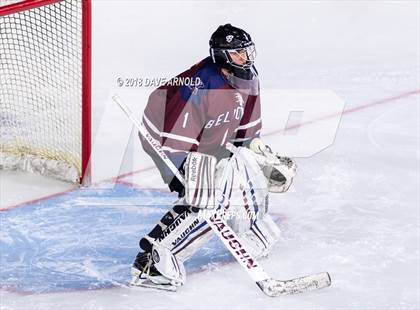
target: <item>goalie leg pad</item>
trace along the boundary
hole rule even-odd
[[[202,209],[198,212],[190,212],[184,217],[182,216],[173,223],[178,227],[174,228],[174,225],[169,225],[163,232],[161,242],[167,247],[182,261],[188,260],[200,247],[209,241],[213,235],[209,226],[204,220],[204,216],[199,212],[209,212]],[[215,177],[217,186],[217,197],[224,197],[218,203],[223,211],[230,207],[230,201],[233,189],[233,178],[234,170],[230,164],[228,159],[222,159],[217,165]]]
[[[168,249],[182,262],[191,257],[200,247],[204,243],[212,237],[211,229],[197,211],[188,206],[178,204],[168,211],[158,224],[154,227],[150,233],[143,237],[140,241],[140,246],[144,251],[152,253],[153,244],[159,244]]]
[[[268,255],[273,246],[278,240],[280,235],[280,231],[278,227],[273,220],[269,214],[265,214],[263,218],[259,219],[254,222],[249,230],[239,235],[242,241],[249,250],[251,254],[257,258],[263,257]]]
[[[136,260],[131,269],[132,280],[130,285],[141,286],[146,286],[147,283],[168,288],[170,286],[178,287],[185,283],[186,275],[183,264],[172,254],[170,250],[159,244],[154,241],[151,253],[144,252],[138,253]]]
[[[268,193],[267,182],[256,160],[252,151],[246,148],[240,148],[231,158],[229,162],[234,171],[233,176],[233,191],[231,197],[229,212],[233,215],[231,220],[228,221],[234,231],[239,234],[250,229],[254,221],[258,218],[262,218],[267,209],[266,205]]]
[[[178,261],[176,257],[172,254],[170,250],[158,244],[153,244],[152,257],[154,264],[155,268],[165,277],[170,280],[170,284],[176,286],[180,286],[185,283],[186,275],[183,263]]]

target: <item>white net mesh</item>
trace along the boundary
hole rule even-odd
[[[0,128],[1,132],[0,155],[0,169],[21,169],[44,174],[68,181],[77,182],[81,176],[82,112],[82,0],[67,0],[0,17]],[[16,2],[0,0],[0,6]]]

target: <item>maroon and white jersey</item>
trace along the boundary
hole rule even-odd
[[[250,142],[253,138],[259,136],[261,128],[261,114],[258,78],[248,81],[229,76],[225,76],[218,65],[214,64],[209,56],[208,57],[171,80],[163,86],[155,90],[150,96],[143,117],[143,123],[151,135],[160,142],[164,150],[177,167],[181,167],[189,151],[197,151],[215,156],[219,159],[230,155],[225,146],[228,141],[238,146]],[[174,175],[158,159],[147,143],[143,141],[143,148],[155,161],[166,183],[170,183]]]

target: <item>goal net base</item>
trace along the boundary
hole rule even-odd
[[[65,162],[22,153],[18,154],[5,153],[0,151],[0,170],[9,170],[22,171],[39,174],[49,177],[55,178],[63,181],[75,183],[79,182],[79,172],[77,168],[68,164]]]

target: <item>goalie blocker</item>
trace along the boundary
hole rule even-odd
[[[185,200],[186,204],[202,209],[210,208],[211,210],[215,205],[215,183],[216,161],[216,157],[196,152],[190,152],[187,157],[184,167],[185,173]]]

